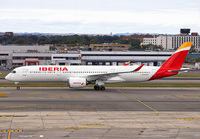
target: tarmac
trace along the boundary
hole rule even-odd
[[[200,88],[115,88],[107,87],[105,91],[96,91],[89,87],[81,89],[70,89],[66,87],[40,87],[21,87],[21,90],[18,90],[14,87],[0,87],[0,94],[5,94],[5,96],[0,98],[0,139],[17,138],[24,139],[28,138],[35,139],[41,138],[50,139],[61,139],[65,138],[78,139],[94,139],[107,138],[111,139],[122,138],[143,138],[175,138],[179,139],[188,138],[200,139]]]

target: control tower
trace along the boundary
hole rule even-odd
[[[190,30],[192,29],[188,29],[184,28],[186,29],[180,29],[180,35],[189,35],[190,34]]]

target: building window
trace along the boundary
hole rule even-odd
[[[0,56],[8,56],[8,54],[0,54]]]
[[[21,60],[23,58],[19,57],[13,57],[14,60]]]

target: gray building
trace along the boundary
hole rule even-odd
[[[159,66],[171,56],[174,52],[166,52],[144,51],[69,51],[66,53],[58,53],[54,51],[54,52],[49,50],[49,46],[0,46],[0,69],[9,69],[14,68],[19,66],[30,65],[51,65],[49,64],[56,65],[122,65],[127,62],[130,61],[130,65],[145,63],[148,65],[153,66]],[[190,54],[188,55],[194,58],[200,56],[200,54]]]
[[[0,68],[3,69],[10,69],[14,67],[25,65],[29,65],[46,64],[50,64],[51,62],[51,53],[49,49],[49,46],[20,46],[10,45],[6,45],[4,46],[0,46]]]
[[[82,60],[82,65],[122,65],[127,62],[130,61],[132,62],[129,64],[137,64],[142,62],[143,63],[149,63],[149,65],[161,65],[163,60],[164,61],[166,60],[175,52],[158,52],[148,51],[150,52],[142,51],[111,51],[113,52],[105,51],[82,51],[81,53],[82,57],[81,62]]]
[[[72,51],[74,52],[60,53],[55,53],[51,55],[51,58],[52,64],[59,65],[80,65],[81,63],[81,53],[78,51]]]
[[[164,47],[162,48],[166,50],[172,49],[176,49],[180,47],[184,42],[193,42],[193,46],[195,46],[195,49],[198,51],[200,51],[200,37],[197,32],[192,32],[194,33],[188,34],[190,33],[190,29],[181,29],[180,32],[180,34],[176,35],[160,35],[156,37],[148,38],[144,38],[143,40],[143,44],[146,45],[151,44],[160,46]]]

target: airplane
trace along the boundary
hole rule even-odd
[[[124,66],[128,66],[129,65],[131,61],[129,61],[125,63]]]
[[[14,82],[17,86],[17,90],[21,89],[20,88],[19,83],[22,82],[63,82],[67,83],[70,88],[82,88],[89,84],[95,84],[94,87],[95,90],[105,90],[104,84],[113,83],[130,83],[148,81],[175,75],[182,71],[188,70],[181,68],[184,61],[192,45],[192,42],[185,42],[177,50],[161,67],[155,66],[145,66],[144,64],[140,66],[135,65],[131,66],[58,66],[54,65],[54,66],[50,65],[46,66],[39,65],[35,66],[24,66],[16,68],[8,74],[5,78],[6,80]]]

